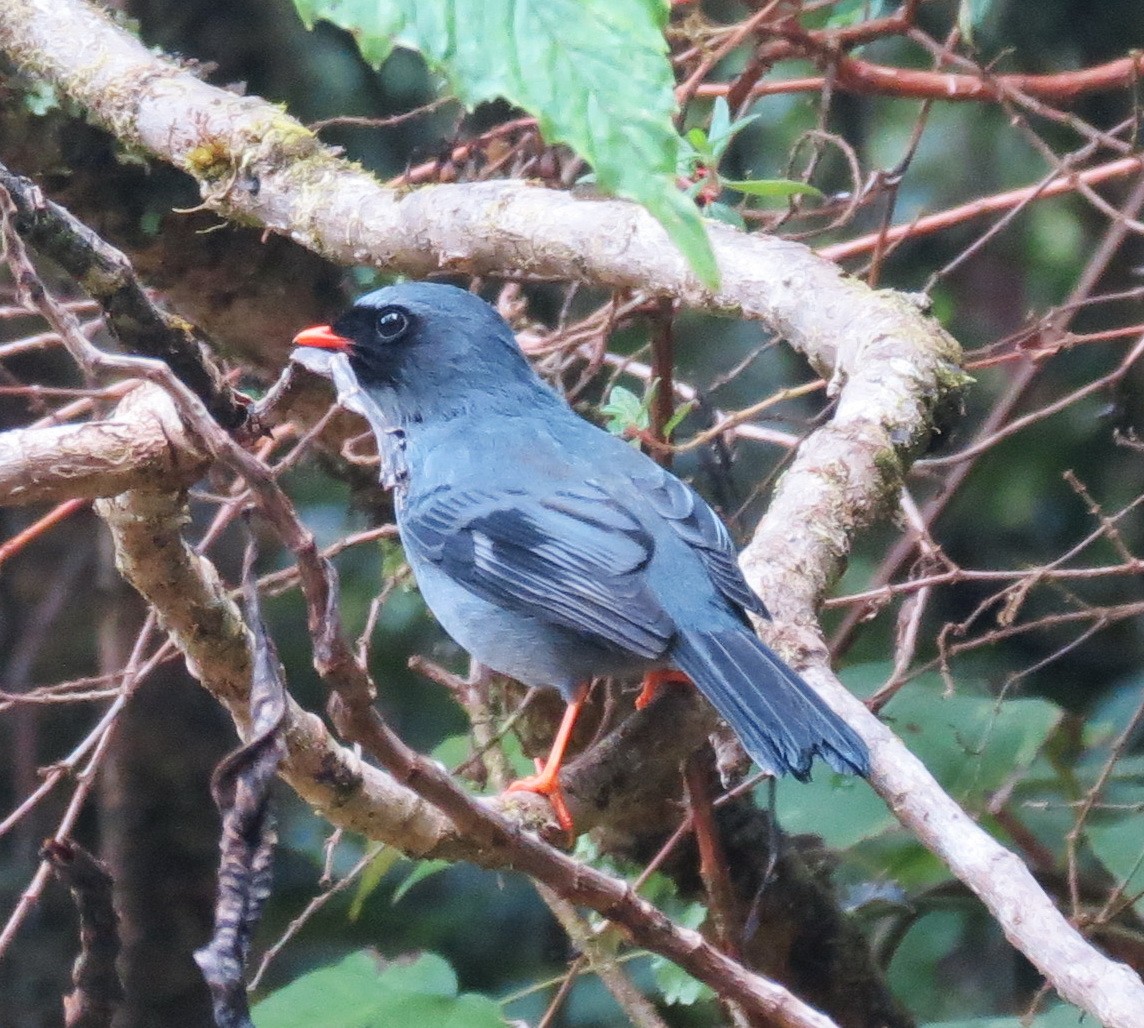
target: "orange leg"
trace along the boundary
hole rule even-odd
[[[565,752],[577,719],[587,697],[587,687],[582,687],[578,694],[567,706],[561,723],[547,759],[541,767],[538,760],[538,774],[515,781],[507,787],[506,792],[525,791],[534,792],[548,797],[558,822],[565,831],[572,831],[573,822],[560,789],[558,777]]]
[[[694,685],[690,678],[678,670],[669,668],[653,670],[647,673],[644,678],[642,688],[634,703],[637,710],[643,710],[652,702],[660,687],[670,683],[688,685]]]

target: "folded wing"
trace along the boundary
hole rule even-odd
[[[471,591],[496,605],[546,620],[620,651],[653,660],[663,655],[675,634],[675,624],[646,586],[644,571],[654,552],[654,540],[630,513],[596,486],[581,484],[537,495],[520,490],[488,491],[443,487],[419,497],[401,513],[403,542]]]

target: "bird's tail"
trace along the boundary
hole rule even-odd
[[[673,648],[672,662],[689,677],[736,732],[748,753],[763,770],[779,775],[788,773],[801,780],[808,780],[814,756],[820,756],[836,771],[866,776],[869,772],[869,752],[863,740],[784,662],[748,630],[727,630],[711,632],[683,632]]]

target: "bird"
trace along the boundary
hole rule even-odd
[[[838,772],[868,776],[869,752],[861,737],[754,632],[750,615],[767,620],[770,612],[744,579],[728,529],[696,490],[629,443],[584,419],[537,374],[519,347],[511,328],[494,308],[474,293],[443,283],[407,282],[369,292],[330,325],[316,325],[297,334],[292,359],[335,379],[342,405],[367,416],[378,442],[385,484],[393,488],[397,527],[406,558],[424,601],[446,633],[479,663],[533,688],[557,688],[568,706],[548,758],[539,772],[508,787],[546,795],[562,828],[573,828],[558,778],[564,751],[592,680],[603,676],[644,678],[638,705],[646,705],[661,684],[690,680],[737,734],[745,750],[763,772],[807,781],[816,756]]]

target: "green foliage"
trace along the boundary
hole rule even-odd
[[[394,891],[391,902],[395,905],[401,901],[415,885],[448,868],[453,866],[449,861],[438,859],[429,859],[412,862],[413,866],[408,874]]]
[[[651,409],[659,384],[659,379],[653,379],[649,384],[642,399],[625,387],[617,385],[610,390],[605,403],[600,406],[600,413],[606,418],[605,427],[610,433],[623,437],[649,431],[651,424]],[[677,406],[663,428],[664,439],[670,440],[674,431],[694,407],[694,401],[687,401]],[[633,445],[639,446],[639,438],[632,438]]]
[[[406,563],[404,551],[397,539],[383,539],[378,540],[378,545],[381,556],[381,578],[385,580],[395,577],[406,568]],[[407,587],[412,587],[412,579],[407,583]]]
[[[650,962],[655,982],[665,1002],[671,1005],[691,1006],[703,1000],[714,998],[714,993],[710,988],[690,975],[676,964],[655,954]],[[707,908],[698,902],[682,903],[675,895],[674,887],[664,879],[674,900],[670,905],[673,909],[671,916],[676,923],[687,928],[698,929],[707,917]]]
[[[1017,772],[1028,767],[1061,718],[1056,705],[1037,699],[1010,699],[999,701],[988,695],[975,694],[967,683],[959,693],[946,696],[940,678],[935,675],[908,684],[884,708],[883,717],[947,790],[970,810],[983,810],[988,794]],[[845,848],[898,827],[898,822],[867,783],[825,772],[806,785],[781,782],[778,789],[779,819],[789,832],[816,832],[832,847]],[[851,668],[843,677],[855,692],[864,696],[883,681],[891,669],[886,664],[868,664]]]
[[[644,431],[648,430],[650,423],[650,411],[646,396],[642,399],[630,390],[622,386],[616,385],[610,391],[606,401],[600,408],[600,412],[606,419],[605,428],[614,435],[624,436],[630,434],[633,430]],[[634,444],[638,446],[638,440],[633,440]]]
[[[1125,895],[1135,897],[1134,908],[1139,915],[1144,916],[1144,863],[1142,859],[1142,848],[1144,837],[1140,821],[1140,811],[1144,802],[1144,787],[1136,789],[1137,801],[1133,806],[1134,813],[1108,820],[1098,819],[1086,828],[1086,837],[1094,853],[1118,882],[1125,883]]]
[[[964,998],[955,994],[950,982],[942,982],[941,965],[957,947],[965,932],[967,916],[966,911],[955,909],[938,909],[915,920],[894,952],[888,975],[895,993],[912,1011],[924,1017],[936,1018],[965,1011]]]
[[[821,198],[822,194],[816,187],[799,181],[780,179],[758,180],[730,180],[722,177],[719,182],[725,187],[744,194],[760,197],[776,199],[785,199],[802,195],[808,195]]]
[[[457,98],[468,107],[501,97],[535,116],[546,141],[568,145],[593,166],[596,180],[603,190],[639,201],[658,219],[706,286],[717,286],[718,270],[697,210],[675,187],[674,176],[681,143],[673,125],[674,83],[663,32],[669,8],[660,0],[294,0],[299,13],[308,26],[323,18],[351,31],[366,61],[378,67],[396,46],[417,50],[444,75]]]
[[[993,0],[960,0],[958,7],[957,22],[959,31],[966,42],[970,44],[974,42],[975,31],[983,24],[991,9]]]
[[[457,977],[444,959],[434,954],[423,954],[412,961],[395,961],[385,966],[366,952],[360,950],[335,964],[309,972],[256,1005],[253,1012],[256,1028],[313,1028],[316,1024],[345,1028],[375,1028],[380,1025],[432,1025],[436,1028],[504,1028],[498,1006],[491,999],[471,994],[458,995]]]
[[[682,898],[675,883],[664,875],[656,873],[649,876],[640,889],[640,895],[678,925],[692,929],[699,929],[706,919],[708,912],[704,904]],[[652,954],[650,967],[656,988],[660,991],[663,1001],[671,1005],[690,1006],[713,997],[713,991],[668,959]],[[588,835],[577,838],[575,857],[582,862],[617,877],[630,878],[634,870],[601,853]],[[606,935],[598,936],[601,941],[610,939],[618,951],[622,939],[617,929],[611,927]],[[593,918],[603,931],[604,923],[594,914]]]
[[[701,166],[713,169],[717,167],[737,134],[759,119],[759,115],[748,115],[732,122],[728,105],[725,98],[720,96],[714,101],[710,125],[706,131],[698,127],[693,128],[686,134],[685,141],[686,145],[681,149],[679,170],[680,174],[691,175]]]
[[[386,875],[401,858],[401,852],[390,847],[381,847],[359,877],[356,889],[347,915],[352,922],[357,920],[367,899],[372,895]]]
[[[710,988],[690,975],[677,965],[661,957],[655,956],[652,961],[653,971],[656,984],[665,1002],[670,1005],[692,1006],[702,1000],[713,998],[714,994]]]
[[[686,900],[680,896],[676,885],[672,880],[661,874],[652,874],[641,890],[642,895],[680,926],[695,930],[702,926],[708,915],[707,907],[699,902]],[[655,983],[666,1003],[673,1005],[690,1006],[714,996],[712,990],[672,962],[654,954],[651,959],[651,969]]]
[[[821,191],[807,183],[783,179],[730,180],[719,176],[718,167],[736,136],[761,116],[752,114],[732,121],[726,99],[720,96],[714,101],[710,125],[706,131],[699,127],[690,128],[684,139],[680,152],[678,170],[679,176],[692,181],[685,194],[691,197],[707,197],[705,213],[710,218],[746,228],[742,217],[730,207],[713,199],[724,188],[746,195],[770,199],[785,199],[805,195],[821,198]]]

